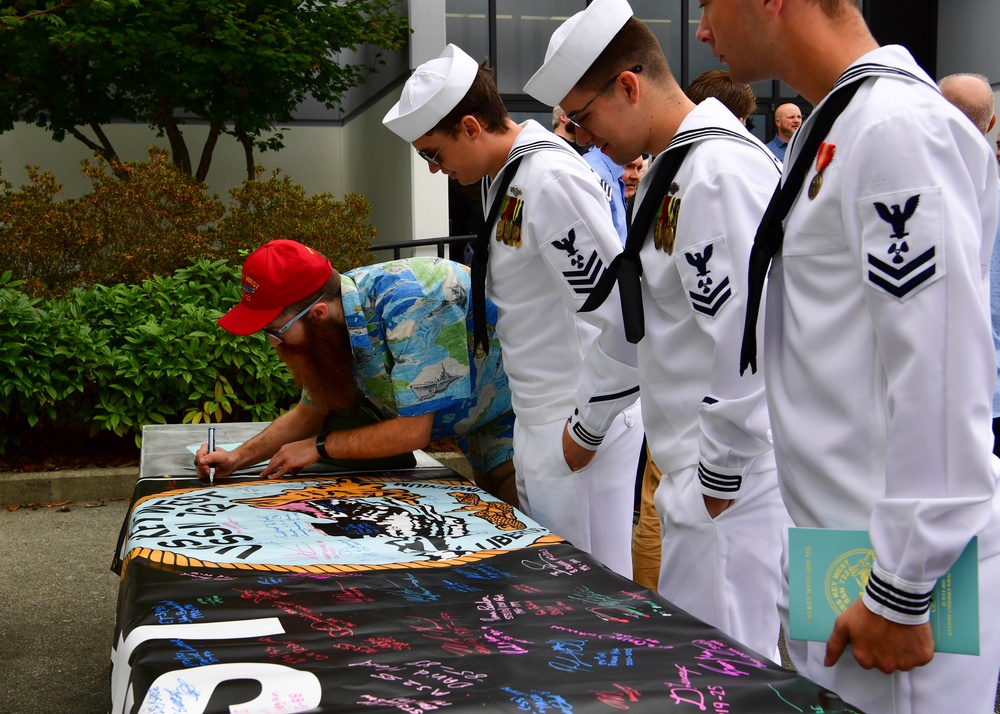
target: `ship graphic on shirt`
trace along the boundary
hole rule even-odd
[[[468,305],[467,296],[467,292],[460,282],[456,282],[452,284],[444,286],[444,290],[446,294],[446,300],[442,302],[428,313],[425,319],[433,318],[451,308],[455,305],[464,306]]]
[[[422,382],[412,382],[409,387],[419,399],[426,399],[446,391],[449,387],[462,379],[461,375],[452,374],[448,372],[443,365],[439,365],[441,371]]]

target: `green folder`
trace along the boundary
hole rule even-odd
[[[874,556],[867,531],[806,528],[791,528],[789,532],[789,559],[790,639],[826,641],[832,632],[835,618],[865,590],[872,567]],[[929,615],[937,652],[979,655],[978,546],[974,536],[951,569],[939,579],[934,589]]]

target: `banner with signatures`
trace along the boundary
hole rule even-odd
[[[180,487],[168,479],[139,481],[115,564],[122,574],[112,661],[111,706],[112,714],[287,714],[291,712],[533,712],[537,714],[631,711],[850,713],[856,711],[833,694],[763,658],[634,583],[619,576],[515,510],[458,478],[412,481],[393,473]]]

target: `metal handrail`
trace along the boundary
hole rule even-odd
[[[392,250],[393,254],[393,260],[400,260],[402,250],[428,246],[436,246],[438,258],[447,258],[461,263],[463,256],[452,257],[451,255],[454,245],[473,241],[477,236],[470,234],[468,235],[443,237],[398,241],[385,243],[373,244],[371,248],[372,252]],[[448,245],[448,255],[445,255],[445,245]]]

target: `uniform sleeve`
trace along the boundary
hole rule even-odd
[[[597,328],[596,338],[583,346],[585,350],[578,383],[575,412],[571,417],[570,434],[577,443],[587,449],[596,450],[618,414],[638,398],[637,349],[625,339],[618,293],[616,287],[601,307],[590,313],[578,313],[580,309],[613,257],[621,251],[621,243],[612,221],[608,201],[593,172],[581,167],[577,170],[559,172],[540,189],[538,204],[543,209],[526,216],[532,231],[539,239],[539,252],[566,308],[580,321]]]
[[[903,624],[927,621],[927,607],[935,581],[948,570],[974,535],[990,520],[996,483],[991,465],[990,402],[996,376],[985,272],[997,218],[997,178],[995,161],[980,137],[954,119],[899,114],[862,129],[849,157],[848,170],[859,182],[846,188],[842,209],[850,243],[862,277],[868,315],[874,331],[885,382],[887,443],[884,496],[875,502],[868,529],[877,559],[863,599],[871,611]]]
[[[466,328],[467,309],[464,301],[469,298],[466,290],[457,291],[452,299],[445,285],[440,291],[411,278],[401,278],[394,281],[389,289],[378,291],[375,312],[380,332],[390,356],[391,364],[387,365],[396,402],[396,411],[401,416],[416,416],[444,409],[470,397],[472,392]]]
[[[747,291],[747,267],[755,230],[769,200],[779,175],[770,162],[751,161],[741,175],[729,170],[715,172],[686,188],[678,217],[678,241],[672,254],[696,325],[712,349],[702,357],[710,363],[710,380],[699,409],[699,477],[703,494],[728,500],[738,497],[747,473],[762,454],[773,459],[764,386],[763,372],[739,374],[739,360]]]

